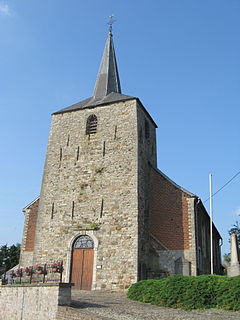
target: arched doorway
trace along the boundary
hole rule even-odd
[[[74,283],[74,289],[91,290],[92,283],[93,267],[94,247],[94,243],[91,237],[87,235],[81,235],[74,241],[72,249],[71,275],[71,282]]]

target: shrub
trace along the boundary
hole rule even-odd
[[[180,308],[189,310],[194,309],[203,309],[220,307],[229,310],[240,310],[240,277],[230,278],[224,276],[206,275],[194,277],[192,276],[184,276],[178,275],[159,280],[144,280],[132,285],[129,289],[128,293],[128,297],[133,300],[150,303],[155,305],[176,308]]]
[[[203,309],[212,308],[216,307],[217,302],[216,301],[217,296],[219,288],[222,282],[226,280],[226,277],[211,275],[204,275],[196,277],[190,277],[189,281],[190,284],[182,298],[183,307],[186,309]]]
[[[161,292],[161,290],[162,282],[159,282],[159,280],[143,280],[134,284],[129,288],[128,293],[128,297],[133,300],[136,300],[142,302],[147,302],[151,303],[157,291],[160,289]]]
[[[160,306],[164,306],[178,308],[178,307],[183,308],[184,308],[184,304],[185,296],[187,292],[190,288],[191,286],[191,282],[189,277],[179,276],[174,276],[163,279],[162,284],[162,289],[157,291],[157,293],[152,303]]]
[[[227,281],[224,281],[219,288],[219,289],[216,301],[218,306],[226,310],[240,311],[240,276],[236,276],[238,277],[228,278]]]

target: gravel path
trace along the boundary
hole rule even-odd
[[[80,313],[88,315],[93,319],[96,317],[96,319],[111,320],[161,320],[235,320],[240,319],[240,312],[229,312],[216,309],[212,309],[204,311],[186,311],[178,309],[174,309],[159,307],[147,304],[132,301],[127,298],[125,293],[114,293],[98,291],[76,291],[72,290],[72,309],[78,310]]]

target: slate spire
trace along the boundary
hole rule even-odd
[[[104,50],[103,55],[98,74],[96,82],[93,96],[94,100],[101,100],[109,94],[113,92],[121,94],[120,80],[119,77],[115,52],[114,48],[112,30],[110,28]]]
[[[66,108],[65,108],[53,113],[57,114],[74,111],[82,109],[95,107],[127,100],[137,99],[138,98],[126,95],[121,93],[120,81],[118,71],[113,41],[112,29],[112,25],[115,20],[114,20],[112,15],[108,24],[110,25],[109,30],[108,37],[105,46],[100,66],[97,77],[94,91],[92,97],[86,99]]]

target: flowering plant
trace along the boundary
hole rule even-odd
[[[22,268],[19,268],[15,270],[15,276],[18,277],[22,277],[23,273]]]
[[[37,274],[43,274],[44,272],[44,271],[42,266],[38,264],[37,263],[34,267]]]
[[[29,276],[34,273],[34,271],[32,267],[25,267],[24,269],[25,275]]]
[[[63,263],[58,262],[56,263],[51,264],[52,272],[55,273],[60,273],[64,270],[62,264]]]

